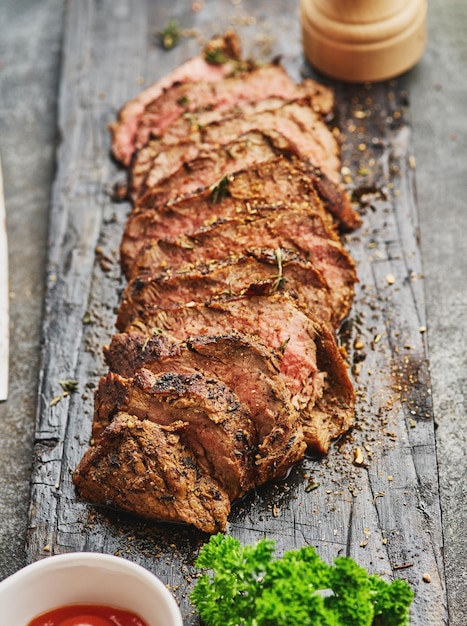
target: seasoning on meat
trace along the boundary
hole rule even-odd
[[[357,277],[355,263],[343,246],[338,233],[356,229],[361,221],[340,182],[339,144],[326,122],[335,102],[332,90],[308,79],[296,84],[278,63],[259,66],[241,59],[238,37],[231,32],[210,42],[205,52],[183,64],[122,108],[111,128],[113,156],[128,169],[128,195],[133,204],[121,242],[121,266],[128,281],[115,322],[118,330],[103,351],[110,371],[101,378],[94,398],[93,445],[85,454],[72,478],[80,495],[92,503],[115,507],[150,519],[186,523],[208,533],[226,530],[232,503],[255,487],[284,476],[308,449],[326,455],[332,440],[345,432],[354,422],[355,396],[348,369],[337,343],[336,333],[351,309]]]
[[[290,209],[286,211],[271,211],[267,217],[264,211],[261,216],[248,220],[237,218],[201,230],[189,236],[181,237],[173,242],[155,241],[142,250],[134,265],[133,271],[136,276],[143,272],[169,267],[182,270],[188,266],[214,259],[225,259],[231,255],[262,247],[291,249],[310,261],[321,274],[329,288],[329,295],[334,318],[339,325],[350,311],[356,279],[355,264],[341,243],[332,231],[327,228],[320,215],[315,212],[305,212],[298,209]]]
[[[248,296],[227,298],[206,303],[192,303],[188,306],[172,307],[165,309],[156,306],[143,308],[139,317],[125,330],[129,332],[137,331],[149,334],[156,329],[175,340],[184,341],[193,336],[212,334],[221,334],[233,329],[241,333],[254,336],[275,351],[280,361],[280,372],[292,396],[292,401],[300,413],[307,445],[316,452],[327,453],[331,439],[345,432],[352,423],[355,395],[348,376],[348,370],[339,351],[333,334],[327,325],[314,320],[297,307],[292,298],[285,293],[277,293],[269,296]]]
[[[231,331],[224,334],[194,336],[184,341],[174,341],[166,335],[135,332],[116,334],[105,351],[107,361],[111,370],[123,376],[132,377],[143,367],[155,373],[176,371],[191,374],[200,372],[219,379],[236,393],[241,402],[248,407],[256,430],[258,441],[255,459],[255,484],[259,485],[269,480],[283,476],[294,462],[301,458],[304,448],[302,428],[297,409],[293,405],[290,393],[280,372],[280,360],[277,353],[267,347],[253,336]]]
[[[329,287],[322,274],[311,261],[305,259],[293,250],[282,248],[247,249],[243,255],[233,255],[223,259],[212,259],[182,269],[154,267],[134,274],[124,291],[118,313],[117,324],[118,328],[125,328],[134,319],[138,317],[139,311],[156,304],[162,308],[185,305],[195,302],[204,302],[216,298],[249,295],[271,295],[277,292],[287,292],[294,300],[297,306],[322,321],[334,324],[336,320],[332,306]]]

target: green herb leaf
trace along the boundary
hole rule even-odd
[[[186,95],[181,97],[177,100],[177,103],[181,106],[185,107],[187,106],[189,102],[189,99]]]
[[[61,380],[63,381],[58,381],[60,385],[63,389],[66,392],[70,393],[76,391],[77,391],[79,382],[75,380]]]
[[[63,392],[52,399],[49,404],[50,407],[56,406],[62,399],[68,397],[72,393],[78,390],[78,381],[74,380],[61,380],[63,381],[58,381],[63,390]]]
[[[289,337],[279,346],[279,350],[281,354],[284,354],[288,344],[290,341],[290,337]]]
[[[55,406],[61,401],[64,396],[64,394],[61,394],[56,396],[50,401],[49,406],[51,407]]]
[[[90,311],[86,311],[83,317],[82,322],[87,325],[92,323],[92,316]]]
[[[229,60],[227,56],[223,50],[219,48],[213,47],[207,47],[205,50],[205,59],[209,64],[214,65],[223,65]]]
[[[216,184],[211,187],[209,199],[211,205],[217,204],[219,202],[228,195],[229,191],[229,181],[227,175],[224,175]]]
[[[173,19],[170,19],[167,24],[165,28],[159,33],[159,39],[162,47],[167,50],[173,49],[178,43],[180,38],[180,32],[177,21]]]
[[[407,582],[398,579],[389,584],[375,574],[371,576],[350,557],[338,557],[331,566],[321,560],[314,547],[309,546],[286,552],[281,559],[273,559],[274,543],[267,539],[260,540],[255,546],[241,545],[239,541],[230,536],[219,534],[211,537],[209,541],[201,550],[195,565],[209,571],[201,575],[190,597],[206,626],[409,626],[409,612],[414,593]]]

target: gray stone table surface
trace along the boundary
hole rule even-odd
[[[451,626],[464,626],[467,622],[466,486],[467,482],[465,417],[467,410],[467,153],[467,3],[463,0],[429,0],[428,48],[422,60],[407,78],[415,145],[420,237],[424,265],[427,327],[436,431],[446,575]],[[11,341],[9,400],[0,405],[0,580],[25,565],[25,543],[39,364],[49,202],[55,167],[55,151],[59,140],[56,127],[56,106],[61,57],[61,43],[65,5],[59,0],[0,0],[0,150],[4,172],[9,242],[10,278]]]

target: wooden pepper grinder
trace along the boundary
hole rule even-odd
[[[304,53],[310,64],[327,76],[349,82],[371,82],[385,80],[401,74],[416,64],[423,54],[426,44],[426,30],[427,0],[301,0],[301,19]]]

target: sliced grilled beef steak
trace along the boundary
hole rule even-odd
[[[203,109],[184,114],[166,129],[162,136],[151,138],[148,143],[135,152],[128,171],[129,198],[135,201],[139,194],[141,188],[144,184],[148,172],[151,168],[155,159],[168,148],[188,141],[196,143],[192,140],[200,139],[200,129],[220,120],[227,120],[240,114],[247,117],[263,111],[270,111],[282,107],[287,100],[277,96],[245,104],[241,107],[234,106],[227,111],[216,109]]]
[[[210,204],[221,210],[223,208],[217,206],[224,197],[230,197],[247,202],[282,204],[287,207],[306,202],[316,206],[316,196],[318,196],[326,210],[335,220],[342,231],[355,230],[361,223],[361,217],[353,208],[343,188],[333,182],[307,160],[297,156],[295,147],[284,140],[277,144],[277,153],[269,159],[263,159],[247,168],[243,168],[221,179],[222,185],[215,184],[212,189],[201,189],[198,195],[209,199]],[[134,211],[138,213],[144,210],[167,210],[157,202],[157,195],[153,197],[149,193],[135,205]],[[170,209],[177,211],[199,199],[192,196],[168,201]],[[272,140],[273,145],[275,140],[273,135]]]
[[[86,452],[73,476],[73,481],[82,497],[91,502],[124,510],[146,518],[168,522],[185,522],[209,534],[225,530],[230,507],[230,498],[214,478],[199,468],[196,457],[183,441],[187,428],[186,422],[178,422],[165,426],[120,412],[105,430],[97,444]]]
[[[187,83],[191,85],[196,82],[201,81],[205,84],[221,80],[238,69],[238,62],[240,58],[239,40],[235,33],[229,31],[224,37],[215,39],[209,43],[209,49],[211,53],[216,50],[224,57],[225,63],[210,64],[206,57],[207,49],[197,56],[190,59],[149,87],[138,94],[138,96],[123,106],[119,113],[116,121],[108,126],[112,136],[112,152],[115,159],[127,167],[136,149],[144,145],[149,137],[147,116],[148,108],[168,91],[174,91],[182,84]],[[169,124],[171,118],[176,119],[177,115],[169,112]]]
[[[270,296],[242,297],[178,308],[144,310],[141,315],[126,331],[147,333],[162,332],[182,342],[191,336],[207,334],[221,334],[234,329],[242,333],[256,335],[281,356],[281,373],[291,393],[294,404],[300,410],[307,445],[318,452],[325,453],[329,447],[330,433],[322,433],[322,407],[328,402],[333,404],[333,412],[330,416],[331,437],[338,436],[352,424],[355,398],[345,363],[336,345],[332,334],[324,324],[314,322],[296,307],[290,297],[284,294],[277,294]],[[314,409],[318,402],[318,418],[315,422]]]
[[[322,275],[328,286],[334,320],[342,321],[348,314],[352,303],[356,279],[355,264],[336,236],[326,227],[319,213],[306,213],[299,210],[291,209],[287,211],[271,211],[271,217],[263,217],[249,221],[237,219],[213,226],[192,236],[181,238],[175,242],[157,242],[143,249],[133,267],[134,275],[153,272],[165,267],[181,269],[213,259],[222,259],[234,254],[239,254],[262,247],[291,249],[310,261]]]
[[[211,148],[203,150],[193,159],[184,163],[177,172],[171,174],[166,178],[161,179],[158,184],[142,189],[139,201],[143,204],[149,204],[159,206],[169,202],[197,192],[213,185],[217,185],[224,177],[239,170],[268,160],[281,154],[298,155],[298,149],[282,135],[271,129],[266,132],[257,130],[248,132],[231,142],[216,149]]]
[[[354,229],[361,224],[361,217],[352,207],[348,197],[341,186],[334,183],[318,168],[314,167],[308,160],[299,158],[293,155],[288,157],[281,155],[276,158],[239,172],[228,179],[228,194],[236,199],[248,202],[255,198],[258,202],[270,202],[276,204],[280,202],[286,206],[292,206],[306,202],[317,209],[316,196],[318,196],[327,212],[334,217],[338,224],[340,229],[345,231]]]
[[[282,476],[302,457],[307,446],[316,453],[326,453],[332,440],[352,426],[356,397],[334,332],[348,315],[357,281],[355,264],[343,246],[338,234],[358,227],[361,221],[340,181],[339,142],[328,124],[334,103],[332,91],[307,79],[296,85],[278,64],[259,66],[241,59],[238,38],[232,33],[209,42],[202,54],[190,60],[123,107],[116,122],[111,124],[113,156],[128,168],[128,196],[133,204],[121,245],[121,265],[129,282],[120,304],[116,333],[104,351],[110,371],[101,378],[96,392],[92,434],[96,443],[86,454],[72,478],[81,495],[95,503],[108,504],[153,519],[188,523],[206,532],[224,531],[232,502],[260,484]]]
[[[212,189],[205,189],[199,193],[158,207],[148,202],[135,208],[128,218],[121,245],[121,263],[126,276],[130,275],[134,260],[143,247],[155,240],[171,241],[183,234],[193,234],[201,228],[217,221],[230,219],[244,215],[261,216],[262,207],[275,206],[277,210],[308,206],[323,214],[323,218],[328,224],[331,214],[343,230],[352,230],[360,224],[360,217],[353,209],[345,193],[314,168],[296,158],[288,159],[280,156],[232,174]]]
[[[191,161],[204,151],[217,148],[235,141],[239,137],[251,131],[259,131],[268,133],[272,128],[295,146],[301,157],[307,160],[317,167],[330,179],[336,183],[340,183],[340,164],[337,141],[320,116],[305,102],[293,102],[270,111],[263,110],[255,114],[239,112],[231,117],[217,121],[206,126],[199,126],[177,143],[165,144],[165,134],[158,140],[153,140],[135,156],[130,172],[132,198],[136,201],[138,197],[157,185],[179,170],[182,165]]]
[[[334,105],[333,92],[309,79],[298,84],[294,83],[283,68],[278,64],[265,65],[249,71],[241,71],[229,76],[235,64],[227,63],[214,68],[198,57],[186,68],[193,71],[193,80],[186,80],[187,71],[179,69],[176,80],[171,76],[165,80],[164,90],[156,85],[123,109],[119,116],[119,122],[111,127],[114,137],[112,148],[115,156],[128,166],[132,154],[147,144],[151,137],[159,137],[175,122],[181,117],[203,109],[218,110],[220,114],[229,110],[234,106],[241,107],[245,104],[276,96],[283,99],[294,100],[305,97],[311,98],[315,110],[325,115],[331,112]],[[206,80],[202,80],[205,73]]]
[[[327,326],[322,324],[319,332],[315,338],[317,353],[317,361],[319,369],[328,372],[324,382],[323,394],[317,399],[312,412],[312,419],[303,421],[303,425],[305,440],[309,442],[319,441],[318,452],[322,453],[327,451],[332,440],[343,434],[352,426],[354,418],[355,394],[346,366],[335,340],[334,335]]]
[[[205,302],[215,297],[247,295],[269,295],[275,293],[287,292],[306,313],[311,313],[315,319],[331,323],[333,326],[339,321],[334,319],[329,289],[321,274],[310,262],[305,260],[293,251],[280,248],[276,250],[266,249],[252,251],[244,255],[196,265],[192,268],[177,271],[147,272],[137,275],[130,281],[123,294],[118,314],[117,326],[123,328],[129,325],[133,319],[138,317],[142,309],[153,306],[164,308],[198,302]]]
[[[213,336],[205,335],[191,338],[185,342],[173,342],[164,335],[157,334],[149,335],[134,332],[114,335],[106,352],[106,359],[111,370],[125,377],[132,377],[143,367],[155,373],[172,372],[191,374],[198,372],[218,378],[236,393],[242,403],[248,406],[257,432],[258,444],[254,456],[255,484],[259,485],[284,475],[294,462],[302,458],[305,447],[301,423],[298,413],[292,404],[290,394],[280,374],[280,361],[276,354],[253,337],[234,332]]]
[[[257,435],[247,407],[241,403],[236,395],[218,379],[205,377],[202,373],[180,374],[172,372],[156,375],[144,368],[138,371],[133,378],[125,378],[111,372],[101,378],[96,396],[93,436],[97,440],[116,414],[123,411],[142,419],[148,419],[162,425],[168,425],[178,421],[186,422],[187,426],[182,441],[194,454],[203,472],[210,473],[222,486],[232,500],[241,496],[254,486],[253,454],[257,443]]]

